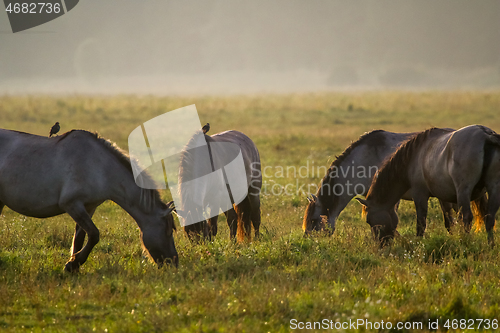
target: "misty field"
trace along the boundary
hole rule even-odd
[[[290,332],[298,322],[345,322],[360,320],[389,323],[394,327],[380,331],[396,331],[397,322],[422,323],[424,331],[437,320],[441,331],[447,322],[459,331],[467,327],[478,328],[481,319],[491,320],[489,330],[483,321],[481,329],[493,331],[493,319],[500,320],[500,282],[499,247],[488,247],[484,228],[466,235],[458,224],[450,236],[445,229],[437,201],[430,200],[427,232],[423,239],[416,238],[416,218],[412,202],[403,202],[399,210],[401,235],[389,247],[379,249],[361,216],[359,204],[353,200],[340,217],[333,237],[320,235],[304,238],[301,228],[307,193],[323,176],[324,170],[344,148],[366,131],[377,129],[396,131],[420,131],[432,126],[458,128],[471,124],[482,124],[500,132],[500,91],[488,92],[367,92],[213,97],[99,96],[0,96],[0,127],[47,136],[54,122],[61,122],[61,133],[75,128],[95,131],[127,150],[127,136],[135,127],[156,116],[183,106],[196,104],[202,124],[211,123],[210,134],[231,129],[242,131],[253,139],[260,151],[267,187],[262,196],[262,238],[249,244],[232,244],[224,217],[219,218],[219,233],[214,242],[192,245],[179,227],[174,237],[181,261],[178,269],[165,267],[159,270],[143,255],[136,222],[116,204],[107,202],[98,208],[93,220],[101,232],[101,239],[78,274],[65,274],[62,270],[69,256],[74,226],[73,220],[67,215],[46,219],[27,218],[5,208],[0,217],[0,332],[30,331],[89,332]],[[303,168],[304,173],[278,171]],[[171,195],[166,191],[161,195],[167,201]],[[365,331],[360,327],[344,331]],[[289,184],[289,190],[286,194],[282,188]],[[469,321],[461,326],[460,319]]]

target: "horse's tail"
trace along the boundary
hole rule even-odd
[[[483,129],[487,135],[487,139],[484,147],[485,153],[483,165],[482,179],[486,174],[487,173],[493,158],[495,151],[500,151],[500,135],[496,133],[492,130],[483,126]],[[473,212],[476,218],[475,231],[479,231],[484,223],[484,219],[487,213],[488,200],[486,194],[480,198],[475,200],[472,206]]]
[[[250,202],[247,196],[243,201],[236,205],[234,205],[234,209],[237,215],[237,238],[238,242],[243,242],[246,238],[250,243],[251,239],[251,207]]]
[[[483,127],[483,129],[487,135],[487,137],[484,149],[485,150],[484,163],[484,168],[487,168],[491,162],[494,152],[500,150],[500,135],[496,133],[492,130],[488,128]]]
[[[473,201],[472,202],[471,208],[475,219],[475,228],[474,228],[476,232],[479,231],[484,224],[485,220],[484,220],[487,213],[487,199],[486,194],[481,197]]]
[[[500,147],[500,135],[496,133],[491,130],[490,130],[486,132],[488,135],[488,142],[489,142]]]

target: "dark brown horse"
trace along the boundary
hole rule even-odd
[[[415,136],[403,144],[384,164],[371,184],[366,200],[358,199],[367,209],[367,221],[375,235],[384,243],[393,237],[398,224],[398,217],[394,209],[396,202],[409,190],[414,200],[417,212],[417,236],[423,236],[426,226],[427,209],[429,197],[436,197],[444,201],[457,203],[466,232],[470,231],[473,214],[480,222],[486,217],[485,223],[489,241],[493,243],[493,228],[495,221],[495,215],[500,205],[500,136],[490,129],[483,126],[473,125],[455,131],[447,129],[432,128]],[[475,201],[483,196],[486,191],[488,195],[487,208]],[[471,209],[471,199],[475,210]]]
[[[262,184],[262,179],[259,153],[253,141],[242,133],[237,131],[228,131],[209,136],[199,131],[193,137],[184,149],[181,155],[179,173],[179,195],[181,199],[181,207],[176,207],[176,211],[179,215],[185,230],[191,240],[197,240],[202,236],[209,239],[217,234],[217,223],[219,212],[223,211],[226,216],[232,240],[237,236],[238,241],[251,240],[251,226],[253,225],[256,237],[258,237],[261,220],[260,201],[260,192]],[[239,156],[241,160],[242,174],[233,174],[227,166],[237,160]],[[203,137],[208,146],[200,146],[199,142]],[[238,192],[242,192],[243,189],[245,194],[238,196]],[[204,177],[204,181],[195,181]],[[203,165],[209,166],[205,169]],[[237,186],[233,186],[236,182]]]

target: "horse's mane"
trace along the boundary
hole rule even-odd
[[[191,138],[185,146],[180,154],[178,184],[179,197],[181,198],[182,205],[186,205],[192,198],[188,195],[192,192],[185,189],[185,184],[189,184],[189,181],[196,178],[194,165],[198,163],[195,159],[196,153],[197,141],[202,134],[205,138],[206,143],[214,141],[210,136],[205,134],[200,130],[195,132]]]
[[[94,139],[109,151],[120,163],[123,166],[129,171],[133,178],[133,172],[131,162],[131,158],[128,153],[119,147],[113,142],[100,136],[97,132],[91,132],[83,130],[72,130],[57,137],[59,142],[63,140],[73,133],[79,132],[90,136]],[[164,204],[161,199],[159,191],[155,189],[147,189],[141,188],[141,203],[148,211],[151,210],[154,205],[158,203]],[[147,183],[154,183],[154,182],[150,175],[145,170],[141,175]]]
[[[306,208],[303,219],[303,223],[302,228],[304,232],[307,231],[309,223],[312,221],[312,217],[314,212],[314,203],[313,205],[311,201],[306,207]]]
[[[185,195],[187,191],[183,191],[183,187],[182,184],[186,184],[190,180],[194,179],[194,170],[193,166],[196,162],[195,159],[196,153],[194,153],[197,141],[200,135],[204,135],[206,142],[213,142],[213,140],[210,136],[203,134],[201,130],[195,133],[184,147],[180,154],[180,158],[178,180],[180,186],[178,187],[179,193],[182,199],[184,199],[183,195]]]
[[[418,149],[425,143],[429,136],[439,131],[442,132],[450,132],[454,130],[433,127],[422,132],[414,135],[402,143],[399,147],[383,164],[373,179],[367,195],[367,199],[373,196],[380,198],[387,197],[390,191],[392,191],[394,184],[402,181],[409,185],[409,179],[405,176],[410,162],[415,155]]]
[[[333,195],[331,190],[334,186],[337,180],[337,177],[334,177],[332,172],[335,168],[339,168],[345,160],[352,152],[355,149],[359,146],[365,143],[370,136],[371,140],[371,143],[377,143],[384,139],[382,136],[378,137],[378,133],[379,134],[386,131],[383,130],[372,130],[374,131],[367,132],[362,135],[354,142],[353,142],[332,162],[320,184],[317,195],[319,199],[324,207],[329,208],[333,207],[336,196],[332,200],[330,199]],[[327,185],[326,189],[331,189],[324,191],[322,188]]]

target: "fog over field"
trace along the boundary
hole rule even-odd
[[[338,89],[402,88],[421,89],[494,88],[500,86],[500,2],[496,0],[469,1],[457,0],[430,1],[426,0],[293,1],[287,0],[263,1],[221,1],[85,0],[60,18],[24,32],[12,34],[5,11],[0,12],[0,93],[59,93],[63,92],[94,93],[226,93],[312,91]]]

